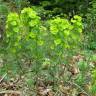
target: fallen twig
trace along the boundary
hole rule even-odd
[[[3,91],[1,91],[0,94],[17,94],[21,95],[21,92],[19,91],[7,90]]]
[[[3,80],[7,75],[7,72],[6,74],[4,74],[0,80],[0,84]]]

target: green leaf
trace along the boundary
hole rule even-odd
[[[34,20],[36,21],[31,20],[29,23],[29,26],[34,27],[36,24],[37,26],[38,21]]]
[[[36,34],[32,32],[31,31],[29,37],[33,38],[34,40],[36,38]]]
[[[16,26],[17,24],[17,22],[16,21],[13,21],[12,20],[11,25]]]
[[[18,27],[14,27],[13,30],[15,32],[19,32],[19,28]]]
[[[59,31],[56,26],[52,26],[51,25],[50,30],[53,35],[56,35],[58,32]]]
[[[58,39],[54,40],[55,45],[57,45],[61,44],[61,39]]]
[[[39,46],[41,46],[45,43],[44,42],[43,40],[39,40],[38,43]]]

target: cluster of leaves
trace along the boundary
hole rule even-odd
[[[76,15],[77,16],[73,16],[75,17],[71,19],[71,22],[66,19],[61,19],[63,18],[57,17],[56,19],[48,21],[50,22],[50,31],[52,35],[53,41],[55,45],[56,46],[60,45],[64,48],[73,47],[70,45],[74,45],[75,43],[80,41],[79,35],[80,37],[82,30],[82,24],[81,19],[82,21],[81,17]]]
[[[3,37],[5,30],[5,26],[6,18],[8,14],[10,11],[14,11],[19,12],[23,7],[24,9],[24,7],[29,5],[29,2],[26,0],[10,0],[12,1],[8,0],[0,0],[0,40],[2,40],[4,36]]]

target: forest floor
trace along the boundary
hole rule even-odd
[[[9,79],[6,79],[8,74],[6,73],[1,76],[0,77],[0,96],[92,96],[94,95],[90,95],[88,91],[90,86],[90,76],[91,73],[89,69],[88,68],[87,73],[88,74],[84,73],[86,76],[87,80],[85,85],[84,83],[84,86],[81,86],[75,82],[74,81],[77,75],[78,74],[83,70],[79,70],[76,64],[81,61],[83,60],[85,62],[87,60],[85,56],[84,58],[84,55],[79,54],[74,56],[73,56],[70,61],[71,65],[72,66],[67,67],[61,64],[59,67],[60,67],[60,73],[58,70],[58,77],[54,76],[54,79],[58,78],[57,79],[57,81],[55,80],[48,80],[44,79],[47,77],[40,75],[40,74],[36,76],[34,74],[34,78],[33,80],[32,74],[31,72],[23,74],[17,74],[13,76]],[[96,62],[94,62],[94,60],[92,61],[87,61],[89,65],[90,64],[93,68],[95,66]],[[63,81],[64,77],[62,80],[62,78],[64,75],[66,79],[69,75],[70,78],[66,83]],[[45,74],[49,75],[45,72],[44,74]],[[86,66],[82,66],[85,67],[86,69]],[[89,76],[88,79],[87,76],[88,76]],[[45,71],[44,69],[43,72]],[[35,81],[34,83],[32,82]],[[31,73],[31,77],[30,75]]]

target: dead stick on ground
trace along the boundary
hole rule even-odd
[[[0,80],[0,84],[3,80],[7,75],[7,72],[6,74],[4,74]]]
[[[17,94],[21,95],[21,92],[19,91],[7,90],[3,91],[1,91],[0,94]]]

